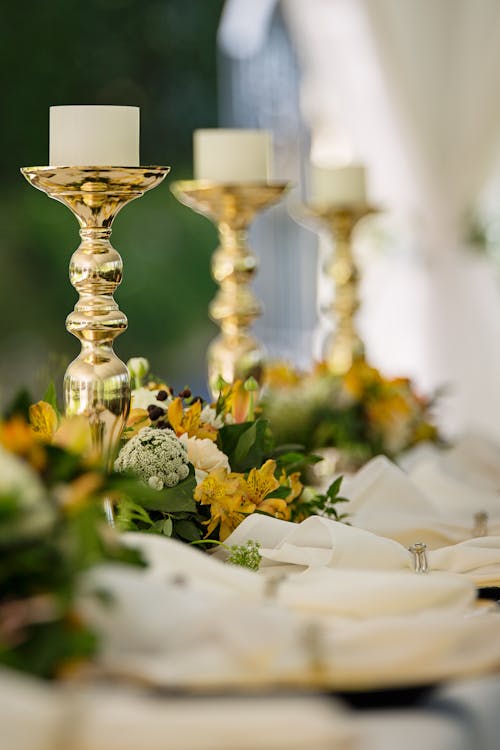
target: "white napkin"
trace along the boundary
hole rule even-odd
[[[243,521],[234,533],[227,540],[231,544],[236,537],[238,545],[250,539],[255,539],[263,545],[261,551],[265,564],[263,571],[269,574],[303,570],[307,568],[328,567],[339,569],[364,570],[412,570],[412,557],[407,548],[394,540],[376,535],[368,531],[318,516],[311,517],[299,524],[280,521],[262,515],[254,514]],[[427,552],[430,570],[449,571],[462,574],[477,585],[484,585],[486,579],[491,586],[495,580],[500,582],[500,545],[498,537],[482,537]],[[279,540],[273,549],[265,546],[270,538]]]
[[[355,728],[353,723],[334,702],[315,697],[282,698],[269,696],[212,698],[207,697],[201,700],[195,698],[173,699],[149,698],[124,691],[110,692],[100,690],[81,697],[80,713],[71,750],[177,750],[255,750],[260,747],[269,750],[303,750],[308,747],[318,750],[352,750]]]
[[[472,520],[475,513],[483,511],[487,512],[492,519],[498,523],[500,519],[500,493],[477,488],[461,479],[449,475],[438,460],[428,460],[416,466],[410,473],[410,478],[413,482],[427,497],[434,507],[436,514],[448,519]]]
[[[4,750],[53,750],[58,747],[63,724],[64,708],[59,691],[54,689],[47,683],[0,667],[0,747]]]
[[[352,621],[325,628],[319,632],[315,650],[322,655],[324,668],[333,686],[357,689],[364,689],[417,684],[429,684],[433,682],[472,676],[500,668],[500,640],[499,636],[500,617],[496,612],[475,614],[457,617],[454,613],[431,611],[405,618],[375,618],[358,622]]]
[[[170,583],[143,570],[116,565],[104,565],[92,569],[85,577],[77,603],[80,616],[100,635],[101,647],[98,658],[101,665],[115,674],[138,675],[161,684],[169,684],[205,681],[209,683],[243,673],[258,681],[269,673],[303,668],[303,654],[297,646],[300,625],[292,613],[269,602],[245,601],[236,590],[232,596],[222,593],[204,591],[195,585]],[[215,567],[230,568],[227,564],[214,560],[207,567],[207,578]],[[106,591],[112,601],[106,603],[93,595],[97,591]],[[255,574],[247,572],[255,577],[263,589],[265,581]]]
[[[396,615],[407,615],[421,612],[426,609],[452,609],[458,612],[466,610],[475,601],[475,588],[465,577],[447,573],[432,572],[426,575],[409,574],[405,571],[335,570],[327,568],[312,568],[302,573],[287,577],[276,590],[277,601],[285,606],[305,613],[357,619]]]
[[[193,546],[160,535],[141,533],[128,533],[121,536],[124,543],[129,546],[140,550],[148,565],[148,573],[165,581],[183,581],[190,585],[207,592],[216,592],[220,595],[224,594],[239,595],[246,600],[260,598],[262,593],[262,581],[248,570],[241,567],[220,564],[216,558]]]
[[[483,435],[473,434],[464,435],[450,450],[441,453],[440,459],[443,467],[450,474],[480,489],[490,492],[498,492],[500,488],[500,446],[489,438]]]
[[[353,524],[377,534],[396,540],[407,547],[417,541],[425,542],[430,550],[459,542],[474,536],[474,515],[472,510],[465,515],[452,507],[446,502],[441,503],[438,494],[431,495],[432,480],[423,479],[418,486],[413,480],[413,473],[410,477],[385,457],[379,456],[368,463],[360,471],[347,481],[345,493],[350,499],[345,510],[352,514],[350,519]],[[488,524],[489,533],[500,533],[500,521],[490,520]],[[437,465],[435,459],[421,463],[413,472],[427,471],[426,467]],[[444,473],[439,468],[439,477]],[[454,485],[457,480],[449,479]]]

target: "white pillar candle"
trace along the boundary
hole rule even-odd
[[[202,129],[194,132],[193,142],[194,158],[194,179],[209,180],[224,183],[260,182],[268,182],[270,174],[271,134],[263,130],[225,129]]]
[[[354,165],[344,166],[346,167],[329,168],[312,165],[311,170],[311,188],[310,203],[318,205],[366,203],[366,179],[365,168],[361,165]]]
[[[49,162],[51,166],[139,166],[139,108],[126,106],[52,106],[50,110],[50,137]]]

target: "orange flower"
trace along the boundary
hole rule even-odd
[[[202,439],[209,439],[215,442],[217,438],[217,430],[212,426],[201,421],[200,417],[202,408],[199,401],[194,402],[191,406],[184,410],[181,398],[177,397],[168,405],[168,419],[177,436],[186,434],[190,437],[196,437]]]
[[[40,471],[45,467],[47,460],[47,456],[42,441],[21,415],[15,415],[8,421],[0,424],[0,444],[9,451],[27,460],[36,470]]]
[[[195,489],[194,499],[203,505],[209,505],[211,517],[206,523],[208,537],[220,524],[219,535],[220,541],[224,541],[240,523],[244,520],[245,516],[255,511],[255,505],[249,501],[245,494],[245,484],[242,476],[235,473],[228,473],[226,469],[219,468],[209,474]]]

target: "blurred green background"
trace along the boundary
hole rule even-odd
[[[205,350],[216,329],[207,316],[207,306],[216,289],[209,272],[210,254],[216,243],[216,232],[209,222],[175,201],[168,188],[169,181],[192,176],[192,132],[195,128],[217,126],[216,73],[216,32],[224,0],[51,0],[47,2],[4,3],[0,35],[3,101],[2,148],[0,152],[0,400],[4,403],[22,385],[29,386],[38,398],[52,376],[60,383],[67,363],[79,352],[79,342],[65,331],[64,321],[78,298],[68,279],[68,263],[79,242],[77,222],[66,208],[29,186],[19,173],[19,167],[48,163],[48,106],[62,104],[123,104],[141,107],[141,164],[172,165],[167,182],[126,207],[115,221],[112,240],[124,259],[124,280],[115,297],[129,319],[129,330],[116,341],[115,349],[123,361],[134,355],[148,356],[155,372],[179,388],[188,383],[199,392],[205,389]]]

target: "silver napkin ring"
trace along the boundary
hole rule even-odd
[[[412,545],[407,549],[412,553],[413,559],[413,564],[414,572],[420,574],[427,573],[429,569],[428,561],[426,552],[427,548],[426,544],[421,542],[417,542]]]

